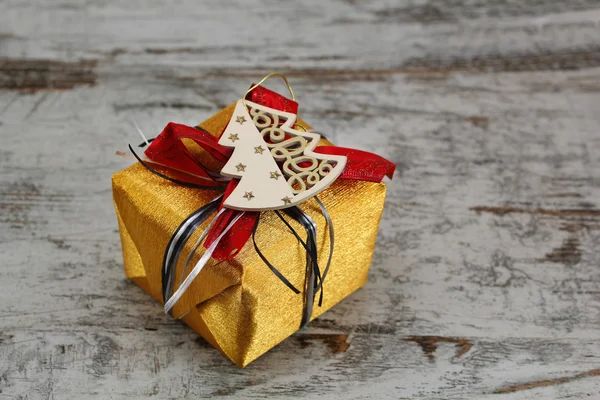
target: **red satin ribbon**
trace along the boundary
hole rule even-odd
[[[392,180],[396,165],[388,160],[375,154],[359,150],[334,146],[319,146],[314,149],[316,153],[332,155],[341,155],[347,157],[347,162],[344,170],[340,176],[343,179],[351,179],[375,182],[381,182],[385,175]]]
[[[182,139],[191,139],[218,161],[225,163],[229,158],[232,152],[232,149],[219,145],[215,137],[204,131],[184,125],[170,122],[156,138],[152,142],[145,152],[145,155],[152,161],[159,164],[200,177],[206,178],[206,182],[203,183],[209,186],[220,186],[220,184],[211,178],[205,165],[195,158],[188,148],[183,144]]]
[[[258,86],[249,93],[249,100],[258,104],[285,112],[296,114],[298,113],[298,103],[264,87]]]
[[[259,212],[246,212],[225,235],[221,239],[218,245],[212,254],[212,258],[221,261],[227,260],[232,258],[239,253],[251,236],[256,220],[259,216]],[[234,218],[241,213],[241,211],[226,209],[219,217],[209,232],[203,247],[208,248],[220,235]],[[223,202],[228,197],[238,184],[238,180],[232,179],[229,184],[223,198]],[[222,202],[220,208],[224,208]]]
[[[233,150],[220,145],[217,138],[201,130],[187,126],[170,122],[144,153],[151,160],[159,164],[194,175],[210,179],[208,185],[219,186],[220,184],[211,178],[206,167],[201,161],[196,159],[183,143],[181,139],[191,139],[218,161],[227,162]],[[392,178],[395,168],[395,164],[375,154],[353,149],[344,148],[333,146],[320,146],[315,149],[317,153],[333,155],[342,155],[347,157],[347,164],[340,178],[379,182],[386,176]],[[244,216],[239,219],[229,232],[224,235],[212,256],[215,260],[222,261],[230,259],[239,253],[250,237],[259,214],[258,212],[245,212]],[[298,110],[298,103],[259,85],[246,98],[261,105],[282,111],[297,114]],[[222,213],[211,229],[204,244],[208,248],[223,231],[226,227],[240,212],[229,209]],[[238,180],[232,178],[225,191],[223,202],[238,185]]]

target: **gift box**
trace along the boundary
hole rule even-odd
[[[253,239],[248,241],[239,249],[232,249],[235,256],[228,259],[210,259],[172,309],[171,315],[182,320],[238,366],[244,367],[302,327],[307,304],[306,290],[314,290],[307,278],[307,250],[299,238],[289,232],[291,227],[302,233],[304,228],[295,220],[288,218],[289,228],[276,212],[260,212],[260,222]],[[122,244],[125,275],[160,303],[165,304],[164,268],[165,252],[172,241],[174,233],[190,215],[215,199],[215,191],[186,187],[153,174],[140,162],[112,175],[114,201]],[[319,201],[327,208],[335,237],[329,229],[327,221],[315,197],[301,203],[302,210],[312,218],[316,226],[316,244],[320,250],[316,261],[322,266],[327,263],[333,249],[327,275],[321,286],[308,320],[316,318],[366,283],[375,244],[379,222],[383,210],[386,190],[386,183],[353,179],[338,179],[318,194]],[[197,126],[217,138],[223,134],[236,108],[235,102]],[[191,254],[191,264],[197,263],[207,249],[202,247],[193,251],[194,244],[211,221],[206,220],[199,225],[181,250],[183,254]],[[282,276],[302,293],[295,293],[265,264],[266,259]],[[199,158],[204,157],[203,151],[192,143],[184,143],[190,152]],[[185,256],[177,264],[177,276],[182,272]],[[318,146],[331,146],[326,139],[321,138]],[[304,129],[311,129],[306,123],[297,119]]]

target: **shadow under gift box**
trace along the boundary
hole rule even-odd
[[[173,309],[173,317],[183,316],[183,321],[240,367],[244,367],[299,329],[303,311],[304,293],[295,294],[278,279],[258,256],[250,239],[240,253],[229,261],[221,262],[211,259]],[[113,175],[113,194],[122,243],[125,275],[162,304],[161,268],[166,247],[173,233],[185,218],[217,196],[217,192],[183,187],[158,177],[137,163]],[[324,295],[322,306],[318,306],[316,298],[311,320],[316,318],[356,290],[366,282],[375,244],[379,222],[384,205],[386,184],[344,179],[339,179],[318,195],[330,213],[335,232],[335,245],[331,266],[323,285]],[[297,288],[304,288],[306,275],[306,251],[280,219],[272,212],[263,212],[256,236],[256,242],[269,261]],[[329,254],[329,234],[326,223],[315,200],[311,199],[299,206],[317,222],[317,242],[319,246],[319,264],[322,270],[326,264]],[[222,132],[233,113],[234,105],[230,105],[200,125],[205,130],[216,136]],[[199,227],[186,245],[177,268],[177,278],[181,273],[184,261],[200,234],[209,223],[210,219]],[[295,230],[303,237],[304,228],[288,218]],[[203,253],[204,247],[200,246],[192,261],[192,267]],[[330,145],[323,138],[320,145]]]

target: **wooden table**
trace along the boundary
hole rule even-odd
[[[49,1],[3,0],[0,11],[0,399],[103,399],[188,398],[425,399],[545,399],[600,398],[600,6],[599,0],[497,1],[303,1],[198,1],[76,0]],[[301,104],[301,116],[338,144],[376,152],[397,162],[399,174],[391,184],[368,284],[337,307],[244,369],[239,369],[182,324],[164,315],[160,306],[123,276],[119,237],[111,196],[110,176],[131,162],[114,154],[138,139],[133,120],[149,135],[157,134],[168,121],[195,124],[241,96],[250,83],[274,69],[287,73]]]

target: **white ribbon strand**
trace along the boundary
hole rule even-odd
[[[186,275],[187,270],[192,257],[202,242],[208,234],[210,230],[219,217],[227,208],[222,208],[213,219],[197,240],[189,254],[186,260],[182,271],[180,277],[178,284],[181,285]]]
[[[242,212],[233,219],[225,229],[209,247],[183,282],[169,300],[165,303],[164,307],[165,313],[169,313],[174,306],[180,299],[209,260],[222,238],[244,214],[244,212]],[[218,217],[219,213],[215,218],[216,219]]]

